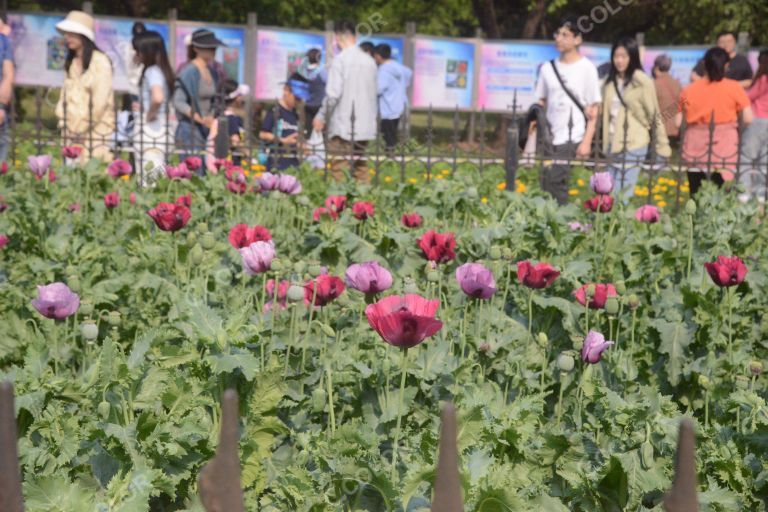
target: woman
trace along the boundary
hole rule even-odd
[[[669,157],[671,152],[660,109],[653,80],[642,69],[638,45],[634,39],[629,37],[618,40],[612,47],[610,68],[603,86],[602,131],[603,151],[614,163],[608,168],[613,174],[617,192],[622,191],[625,198],[632,197],[640,172],[640,162],[646,158],[651,140],[651,128],[655,131],[654,135],[655,153],[662,157]]]
[[[140,101],[140,115],[136,123],[137,133],[133,138],[137,149],[139,172],[146,172],[146,177],[152,178],[161,172],[165,163],[168,150],[169,120],[170,119],[168,105],[174,81],[174,76],[167,54],[162,36],[157,31],[146,31],[134,37],[133,44],[142,69],[139,81]],[[152,167],[147,169],[148,163]]]
[[[742,146],[742,155],[741,159],[744,164],[742,170],[743,174],[740,178],[741,183],[745,185],[747,196],[743,199],[747,199],[752,195],[760,193],[759,200],[765,200],[765,190],[759,191],[758,188],[766,188],[766,182],[765,171],[758,170],[768,168],[768,50],[764,50],[759,53],[757,71],[747,92],[754,118],[752,122],[743,133]]]
[[[68,51],[65,63],[66,74],[59,101],[56,107],[56,113],[63,136],[63,145],[77,145],[84,148],[80,159],[99,158],[105,161],[112,161],[112,156],[109,145],[112,139],[115,126],[115,119],[111,62],[105,54],[98,50],[94,42],[94,21],[90,15],[79,11],[71,11],[66,18],[56,25],[56,29],[64,35]]]
[[[703,180],[710,180],[719,187],[727,180],[732,180],[738,153],[738,115],[742,114],[742,119],[745,124],[750,124],[753,118],[749,99],[743,88],[737,81],[725,78],[726,68],[730,58],[728,53],[720,48],[711,48],[704,56],[705,77],[687,86],[681,94],[680,112],[676,115],[676,125],[681,126],[684,112],[687,124],[683,144],[682,157],[688,168],[687,172],[691,197],[695,195],[699,189]],[[714,122],[714,130],[710,129],[710,122]],[[719,170],[723,172],[710,172]]]
[[[209,30],[201,28],[192,34],[191,44],[196,56],[181,69],[175,82],[176,86],[173,96],[173,105],[177,113],[178,121],[175,136],[176,147],[181,150],[181,159],[191,156],[199,156],[202,160],[208,135],[214,120],[214,102],[218,85],[215,74],[211,72],[211,66],[214,60],[216,49],[224,44]]]

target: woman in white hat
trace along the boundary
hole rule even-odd
[[[66,75],[56,110],[65,145],[78,145],[84,148],[82,158],[99,158],[105,161],[112,161],[110,146],[115,126],[114,102],[112,84],[112,67],[109,58],[97,48],[94,42],[94,22],[92,16],[80,11],[71,11],[66,18],[56,25],[56,29],[64,35],[68,51],[65,63]]]

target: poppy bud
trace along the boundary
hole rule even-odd
[[[685,211],[687,214],[692,216],[696,213],[697,207],[696,203],[691,199],[689,199],[686,203],[685,207]]]
[[[292,284],[289,288],[287,292],[287,297],[289,301],[294,302],[298,302],[304,300],[304,288],[298,285]]]
[[[547,334],[543,332],[539,332],[537,336],[537,341],[539,345],[543,348],[545,348],[548,346],[548,342],[549,342]]]
[[[761,375],[764,367],[762,362],[754,360],[749,362],[749,369],[752,375],[757,376]]]
[[[619,302],[617,297],[608,297],[606,301],[605,308],[606,312],[610,315],[614,316],[618,314],[619,310]]]
[[[653,445],[649,441],[645,441],[641,446],[640,455],[642,466],[647,470],[652,468],[654,464],[654,450]]]
[[[440,278],[439,272],[435,270],[432,270],[427,273],[427,280],[430,282],[438,282]]]
[[[203,262],[204,256],[204,252],[202,248],[199,244],[195,244],[192,248],[190,252],[190,258],[191,262],[195,265],[199,265]]]
[[[470,199],[474,199],[478,197],[478,191],[476,187],[472,186],[471,186],[467,188],[467,195]]]
[[[314,278],[318,277],[322,272],[322,266],[318,263],[311,263],[308,268],[308,271],[311,277]]]
[[[596,289],[596,286],[593,284],[591,284],[586,287],[585,293],[588,298],[594,297]]]
[[[273,258],[271,262],[270,269],[273,271],[279,272],[279,271],[283,270],[283,265],[282,261],[278,258]]]
[[[513,259],[514,255],[514,254],[511,248],[507,247],[503,247],[502,250],[502,258],[509,260]]]
[[[85,316],[88,316],[92,314],[94,310],[94,306],[90,301],[86,300],[82,300],[80,303],[79,312]]]
[[[349,301],[348,294],[342,294],[336,298],[336,302],[339,306],[344,307],[348,305]]]
[[[489,252],[489,257],[493,260],[498,260],[500,259],[502,255],[502,251],[501,250],[498,246],[494,246],[493,248],[492,246]]]
[[[197,225],[197,230],[199,234],[203,234],[207,232],[208,232],[208,226],[207,222],[202,222]]]
[[[557,362],[558,368],[563,372],[570,372],[574,369],[575,363],[575,358],[572,351],[565,351],[558,355]]]
[[[624,281],[619,281],[615,283],[615,288],[618,294],[623,296],[626,292],[626,285]]]
[[[310,203],[309,198],[306,196],[302,195],[297,198],[297,203],[304,206],[308,206]]]
[[[105,401],[103,401],[98,404],[97,408],[99,416],[104,420],[106,420],[109,418],[110,412],[111,407],[109,402]]]
[[[200,243],[201,243],[203,249],[208,250],[212,250],[215,245],[216,241],[214,236],[212,232],[207,231],[202,235]]]
[[[98,328],[95,321],[89,319],[85,320],[81,323],[81,333],[84,339],[88,341],[94,341],[98,336]]]
[[[120,325],[121,321],[121,313],[118,311],[111,311],[108,316],[108,322],[110,326],[116,327]]]
[[[187,232],[186,242],[188,247],[193,247],[197,241],[197,235],[198,234],[191,230]]]
[[[741,375],[737,375],[735,378],[735,387],[738,389],[743,390],[747,390],[749,387],[749,378],[745,376]]]
[[[82,292],[81,291],[81,282],[79,277],[75,275],[70,275],[67,279],[67,284],[72,291],[76,293]]]
[[[698,384],[703,388],[706,390],[710,390],[712,386],[710,380],[707,376],[703,375],[699,375],[698,378]]]
[[[320,413],[324,411],[327,399],[327,394],[322,388],[318,387],[313,390],[311,397],[312,397],[312,411],[315,413]]]
[[[628,299],[628,303],[629,307],[633,310],[637,309],[640,305],[640,301],[638,297],[634,294],[631,294]]]

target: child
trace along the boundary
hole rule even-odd
[[[224,114],[228,121],[228,131],[233,164],[237,166],[241,166],[243,152],[245,133],[243,120],[240,114],[243,110],[243,103],[244,99],[250,92],[249,86],[245,84],[238,84],[234,79],[227,79],[223,85],[223,92],[225,107]]]
[[[290,167],[297,167],[299,163],[297,156],[299,115],[296,107],[299,101],[304,99],[306,88],[306,83],[301,83],[296,80],[289,80],[284,85],[283,94],[274,107],[268,110],[259,135],[259,139],[272,144],[271,154],[266,168],[271,171],[277,170],[281,171]]]
[[[134,117],[135,105],[134,96],[125,92],[122,96],[122,102],[121,109],[117,116],[117,124],[114,137],[115,147],[115,154],[119,155],[122,151],[131,147],[135,121]]]

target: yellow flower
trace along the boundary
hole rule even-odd
[[[579,178],[578,180],[577,178],[577,184],[579,187],[583,187],[585,185],[585,181],[583,179]]]
[[[414,184],[418,183],[417,182],[417,179],[415,178],[409,178],[409,183]]]
[[[660,207],[663,208],[667,206],[667,203],[664,201],[660,201],[656,204]]]
[[[261,177],[263,173],[261,172],[256,172],[252,175],[256,178],[257,178]]]
[[[676,180],[670,179],[667,180],[667,185],[671,186],[673,187],[677,185],[677,184]]]
[[[658,184],[663,184],[667,183],[667,179],[663,177],[660,177],[658,180]]]
[[[525,193],[527,189],[527,186],[523,183],[518,180],[516,183],[516,192],[519,193]]]
[[[130,175],[122,175],[121,178],[124,181],[128,181],[130,179]]]
[[[660,186],[661,192],[665,192],[665,193],[670,189],[666,186],[662,186],[661,188]]]
[[[392,182],[392,177],[390,176],[385,176],[384,179],[385,183],[389,183]]]
[[[441,172],[441,174],[445,175],[449,175],[450,174],[450,170],[448,169],[443,169]]]
[[[329,171],[332,167],[331,163],[327,163],[326,165],[326,169],[329,169]]]
[[[569,195],[571,196],[575,196],[579,194],[578,190],[574,189],[570,189],[568,192]]]
[[[370,168],[368,169],[369,175],[375,175],[375,170],[373,168]]]
[[[657,201],[662,201],[664,199],[662,195],[658,194],[655,194],[653,197],[654,200]]]
[[[482,197],[481,200],[482,203],[485,204],[488,202],[488,198],[486,197]]]
[[[504,182],[500,182],[502,183],[498,183],[496,187],[498,191],[499,190],[505,190],[506,188],[506,183]]]
[[[636,186],[634,191],[635,195],[643,197],[648,195],[649,193],[648,188],[646,187]]]
[[[433,178],[436,180],[443,180],[444,178],[444,176],[442,175],[437,175]]]

